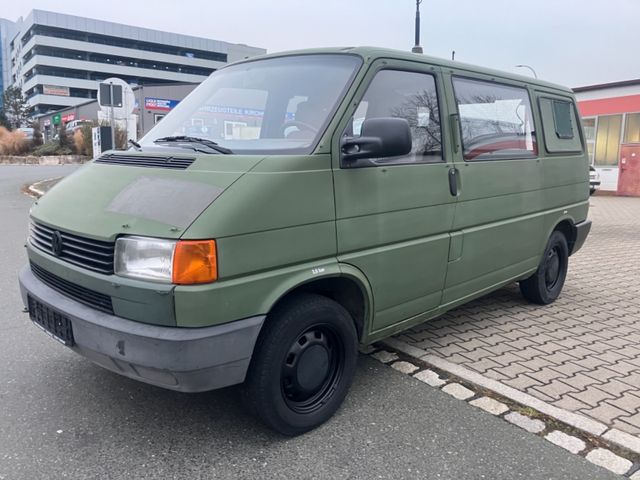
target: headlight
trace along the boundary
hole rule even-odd
[[[118,238],[115,247],[114,270],[115,274],[127,277],[159,281],[169,283],[172,279],[172,264],[176,241],[132,236]]]
[[[216,244],[214,240],[192,240],[180,241],[133,236],[128,236],[117,239],[115,247],[114,270],[115,274],[126,277],[183,285],[209,283],[217,280],[217,265]]]

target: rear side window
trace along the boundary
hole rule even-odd
[[[403,118],[407,120],[411,129],[412,137],[412,151],[406,156],[381,159],[375,162],[380,164],[441,162],[443,158],[442,154],[440,116],[435,79],[431,74],[394,70],[382,70],[374,77],[347,128],[345,134],[349,136],[360,136],[363,122],[369,119],[383,117],[394,117]]]
[[[537,150],[532,113],[528,92],[525,88],[466,78],[454,77],[453,82],[460,120],[464,160],[469,161],[521,158],[534,158],[537,154]]]
[[[539,99],[546,148],[548,152],[552,153],[575,152],[582,152],[582,147],[581,138],[580,138],[576,113],[572,102],[553,98],[543,97]]]

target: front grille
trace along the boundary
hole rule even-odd
[[[95,160],[95,163],[121,165],[154,168],[179,169],[183,170],[189,167],[195,161],[194,157],[157,156],[143,155],[109,154],[106,154]]]
[[[32,221],[30,227],[29,241],[33,246],[72,264],[104,274],[113,274],[115,243],[100,241],[64,232]],[[60,243],[55,247],[61,247],[54,251],[54,236],[59,236]]]
[[[31,269],[35,276],[51,288],[79,302],[106,313],[113,314],[112,300],[110,296],[103,294],[75,284],[53,274],[47,271],[38,265],[31,263]]]

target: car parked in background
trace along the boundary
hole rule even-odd
[[[66,124],[65,129],[67,133],[74,133],[85,125],[91,125],[93,121],[84,119],[79,119],[81,120],[73,120]]]
[[[34,128],[28,127],[22,127],[17,129],[18,131],[22,132],[25,136],[28,141],[33,140],[34,136]]]
[[[589,178],[590,180],[590,195],[592,195],[600,188],[601,182],[599,174],[596,169],[592,166],[590,166]]]

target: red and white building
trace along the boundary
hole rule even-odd
[[[631,195],[640,196],[640,79],[574,88],[582,121],[591,162],[599,173],[602,182],[601,190],[615,192],[620,195]]]

